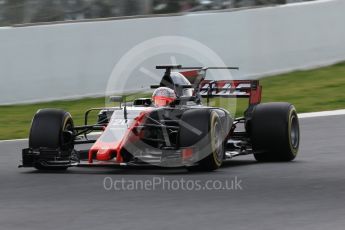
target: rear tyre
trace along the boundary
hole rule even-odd
[[[198,147],[199,151],[199,157],[200,161],[194,166],[188,167],[186,168],[190,171],[212,171],[218,169],[222,164],[224,157],[225,150],[224,141],[224,136],[220,118],[218,114],[214,111],[206,110],[197,110],[193,111],[188,111],[183,115],[181,120],[182,122],[180,132],[180,147],[189,147],[194,146]]]
[[[270,162],[274,161],[279,162],[285,162],[294,160],[298,153],[300,138],[299,122],[296,110],[294,106],[288,103],[268,103],[257,105],[254,109],[250,123],[250,131],[255,160],[262,162]]]
[[[50,109],[44,109],[38,111],[35,115],[33,119],[29,137],[29,147],[32,149],[38,149],[43,148],[47,149],[60,150],[70,155],[74,148],[73,139],[73,134],[74,126],[72,118],[70,114],[62,110]],[[69,167],[61,166],[47,166],[41,163],[37,163],[35,166],[36,169],[41,170],[65,170]]]

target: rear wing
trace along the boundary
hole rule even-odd
[[[259,104],[261,101],[262,86],[260,85],[258,80],[222,80],[218,81],[204,80],[200,83],[199,92],[200,96],[204,98],[212,98],[216,97],[227,98],[249,98],[249,104],[252,105]]]
[[[200,96],[204,98],[212,98],[216,97],[227,98],[249,98],[249,105],[255,105],[261,103],[262,87],[260,84],[259,80],[205,80],[206,76],[206,71],[202,70],[191,70],[189,71],[181,72],[191,83],[196,90],[198,91]],[[236,69],[235,67],[230,69]],[[223,68],[217,68],[220,69],[225,69]]]

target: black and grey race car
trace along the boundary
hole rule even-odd
[[[85,125],[76,127],[69,112],[55,109],[42,109],[37,112],[33,119],[29,137],[29,147],[22,151],[22,163],[19,167],[33,167],[39,170],[65,170],[70,167],[100,167],[134,165],[153,165],[163,167],[184,167],[190,170],[210,171],[220,168],[223,162],[237,156],[253,154],[257,161],[292,161],[297,156],[300,140],[299,120],[294,106],[284,102],[261,103],[261,97],[262,87],[257,80],[207,80],[206,75],[207,71],[214,69],[238,69],[233,67],[183,67],[179,65],[157,66],[157,69],[164,69],[165,73],[160,83],[152,88],[164,87],[173,90],[177,97],[165,106],[157,106],[151,98],[139,98],[131,102],[124,101],[124,97],[110,97],[111,101],[120,103],[118,107],[88,109],[85,114]],[[236,118],[225,108],[213,107],[208,104],[215,98],[249,98],[248,107],[242,117]],[[99,111],[96,124],[89,124],[88,120],[91,111]]]

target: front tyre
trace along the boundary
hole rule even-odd
[[[207,137],[209,141],[210,145],[208,147],[210,154],[205,158],[199,162],[199,166],[202,170],[203,171],[212,171],[218,169],[222,165],[224,157],[225,151],[224,141],[221,124],[220,119],[217,113],[213,111],[212,111],[210,115],[209,125],[209,133]]]
[[[300,133],[299,122],[296,110],[294,106],[288,103],[266,103],[257,105],[254,109],[250,123],[250,131],[255,160],[262,162],[276,161],[285,162],[294,160],[298,153],[300,141]]]
[[[212,171],[218,169],[222,164],[224,157],[225,152],[224,137],[224,133],[222,125],[221,120],[217,112],[210,110],[198,110],[194,111],[187,112],[183,115],[182,120],[185,124],[189,124],[186,128],[182,123],[180,133],[180,143],[182,147],[186,147],[193,146],[198,147],[199,151],[200,160],[195,166],[187,167],[188,171]],[[190,127],[192,127],[202,134],[196,134],[196,132],[193,132]]]
[[[29,137],[29,147],[32,149],[48,149],[62,151],[60,152],[65,153],[67,158],[72,152],[74,148],[74,143],[73,136],[74,126],[72,118],[70,114],[62,110],[52,109],[43,109],[38,111],[35,115],[33,119]],[[37,162],[34,167],[39,170],[65,170],[69,167],[61,166],[48,166],[43,162]],[[43,152],[42,154],[48,154]]]

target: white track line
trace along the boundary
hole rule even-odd
[[[327,111],[318,112],[304,113],[298,114],[298,117],[302,119],[308,118],[323,117],[330,116],[345,115],[345,109],[341,110]],[[26,141],[29,139],[15,139],[13,140],[0,140],[0,143],[4,143],[20,141]],[[95,133],[95,135],[99,135],[101,133]]]
[[[332,116],[341,115],[345,115],[345,109],[341,110],[327,111],[317,112],[307,113],[303,113],[298,115],[299,118],[306,118],[321,117]]]

